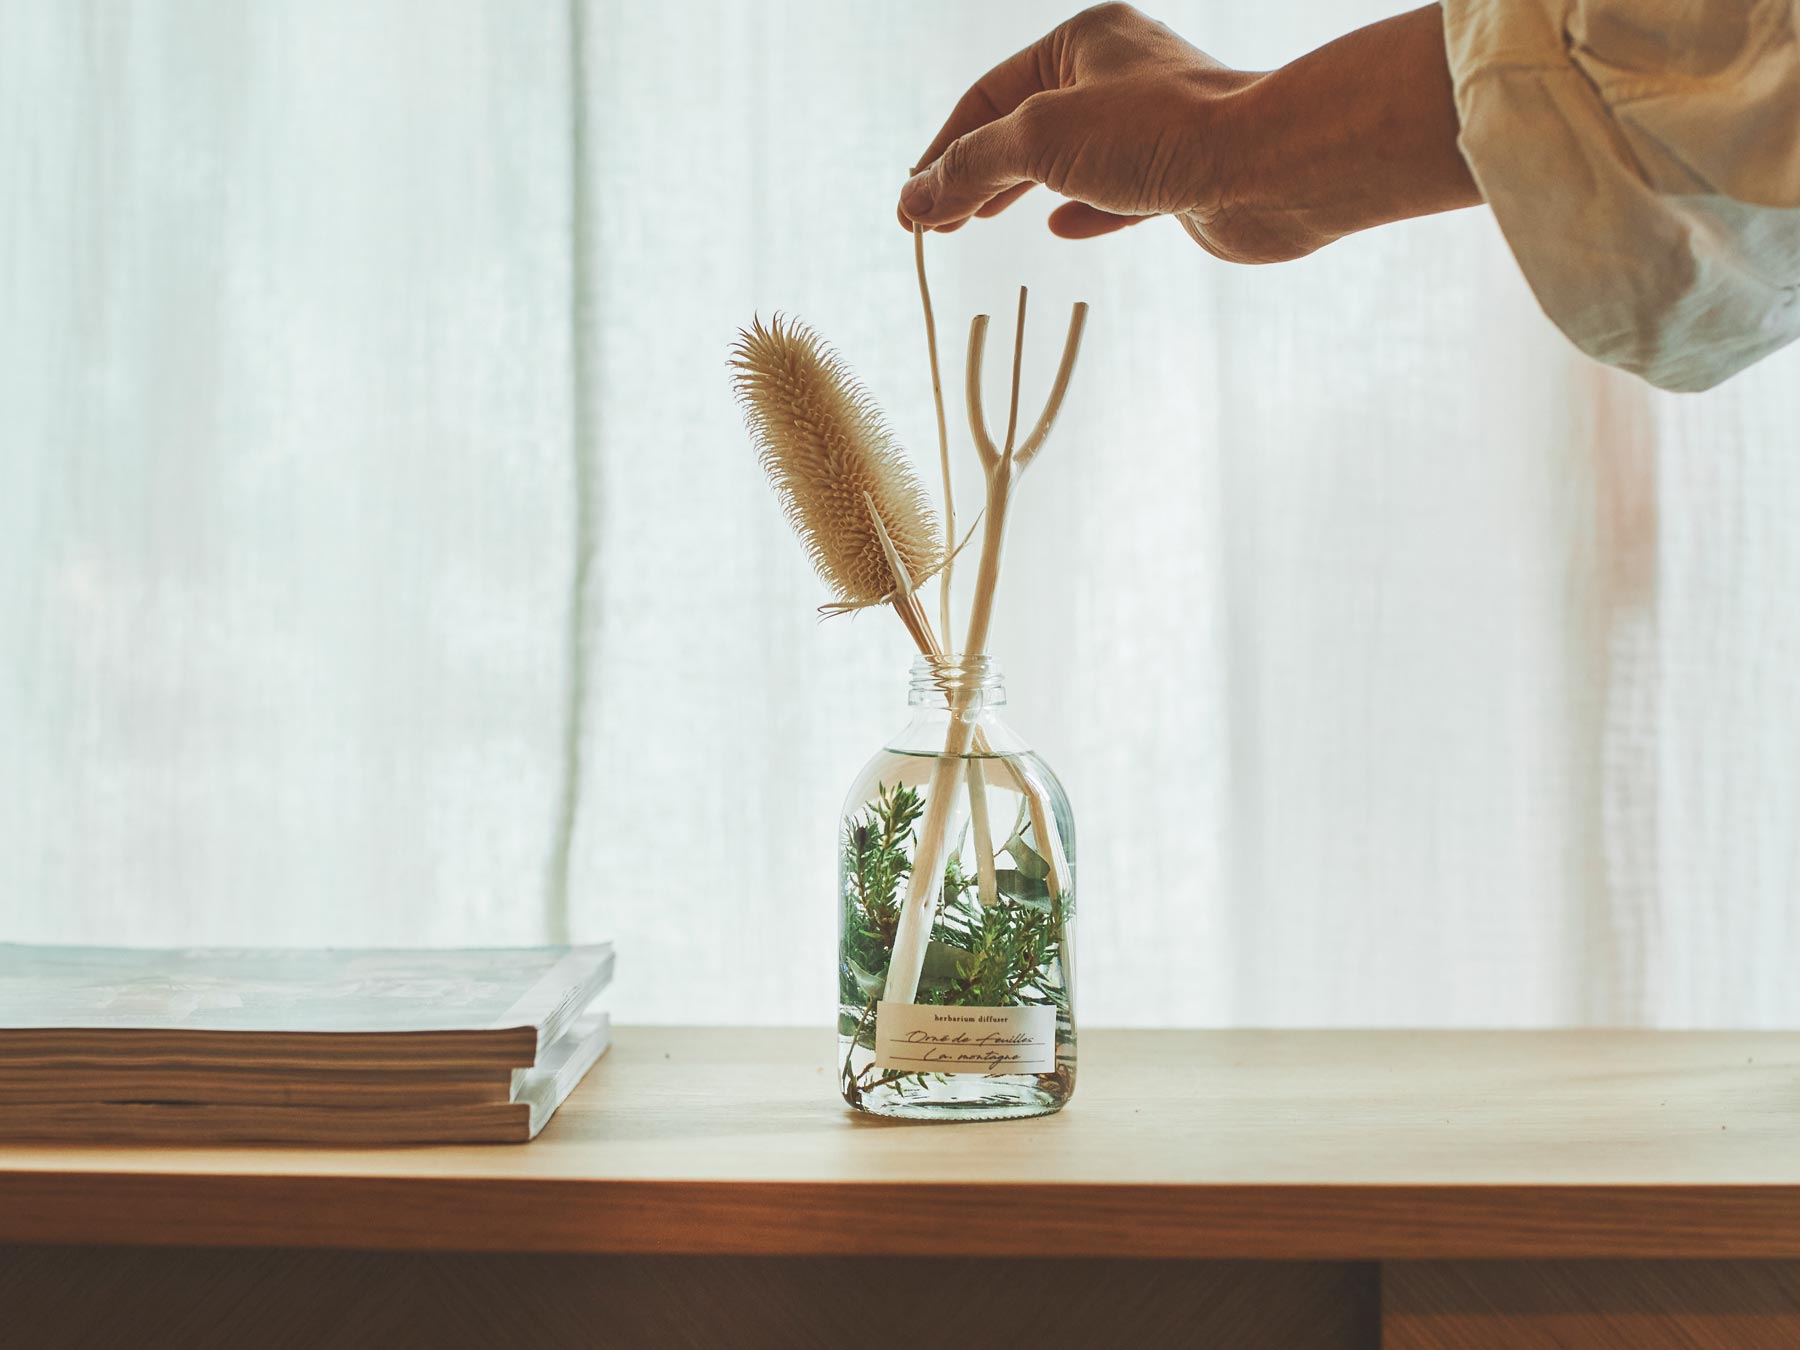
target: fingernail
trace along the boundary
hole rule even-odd
[[[921,173],[911,177],[903,187],[901,194],[901,205],[915,218],[930,211],[934,198],[934,193],[928,173]]]

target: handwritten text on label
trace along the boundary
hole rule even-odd
[[[885,1069],[910,1072],[1003,1074],[1052,1072],[1055,1068],[1055,1009],[1047,1007],[939,1007],[882,1001],[877,1008],[876,1064]]]

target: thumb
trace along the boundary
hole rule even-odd
[[[972,130],[951,143],[937,160],[911,177],[900,191],[900,210],[905,217],[928,226],[943,227],[965,220],[996,196],[1017,184],[1043,181],[1033,170],[1041,115],[1032,108],[1036,98],[1020,105],[1014,112]]]

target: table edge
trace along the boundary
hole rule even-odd
[[[1399,1185],[696,1181],[587,1179],[10,1172],[0,1174],[0,1243],[618,1254],[770,1255],[1110,1256],[1171,1259],[1382,1260],[1569,1258],[1800,1258],[1800,1184]]]

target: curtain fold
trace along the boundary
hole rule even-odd
[[[0,57],[0,174],[12,187],[0,212],[0,425],[6,481],[0,492],[0,745],[0,931],[12,938],[137,942],[530,941],[540,934],[553,807],[560,789],[570,474],[568,31],[561,10],[503,5],[13,4]]]
[[[0,939],[121,942],[500,943],[614,936],[622,951],[615,1006],[627,1021],[823,1022],[831,1007],[839,794],[903,714],[908,642],[884,614],[818,622],[819,590],[763,483],[730,396],[725,358],[736,327],[781,309],[811,321],[858,371],[931,476],[935,434],[909,241],[891,215],[902,176],[969,81],[1065,15],[1051,4],[480,4],[70,4],[12,3],[0,74],[0,239],[0,747]],[[1373,231],[1281,268],[1228,269],[1165,220],[1076,246],[1049,238],[1038,193],[997,219],[929,242],[963,525],[980,495],[957,379],[969,316],[987,311],[1005,342],[1018,283],[1032,287],[1023,403],[1041,397],[1074,299],[1094,309],[1066,415],[1019,496],[994,634],[1017,725],[1066,779],[1079,821],[1083,1018],[1094,1024],[1782,1026],[1800,1018],[1792,896],[1800,879],[1800,705],[1797,701],[1800,354],[1784,353],[1707,396],[1664,396],[1580,358],[1542,317],[1484,211]],[[1378,6],[1317,0],[1272,9],[1183,0],[1158,15],[1226,61],[1265,67],[1381,15]]]

